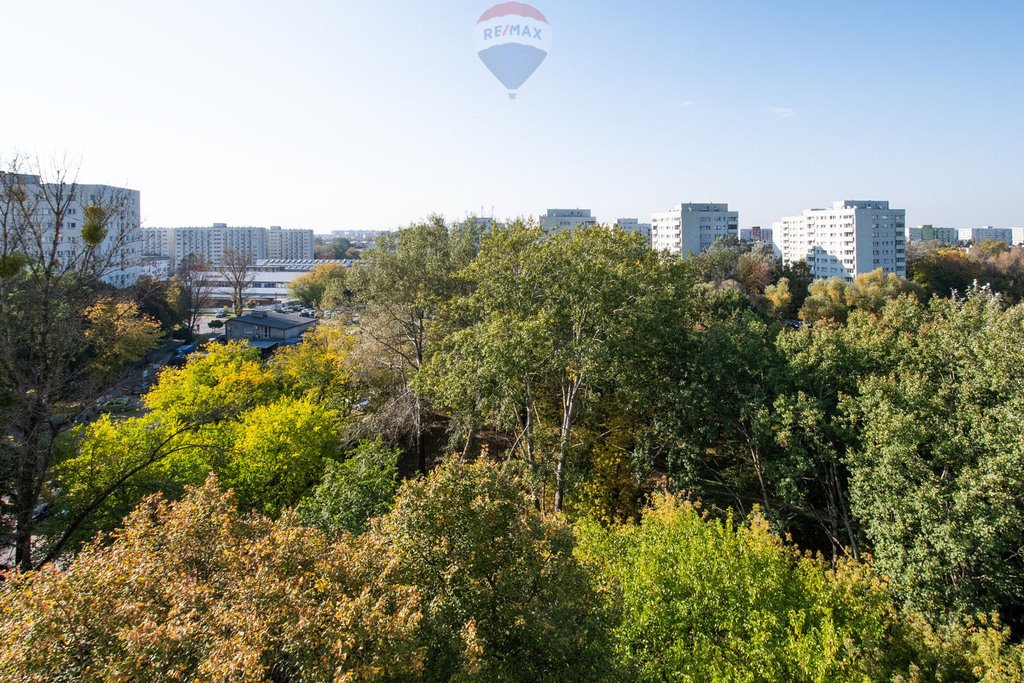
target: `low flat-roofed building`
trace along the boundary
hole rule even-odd
[[[229,340],[247,340],[251,342],[261,342],[292,343],[298,342],[306,331],[317,324],[317,319],[271,311],[254,311],[228,320],[225,325],[225,337]]]

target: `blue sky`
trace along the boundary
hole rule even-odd
[[[51,0],[13,3],[4,9],[3,49],[8,58],[0,120],[0,152],[75,159],[83,181],[125,184],[141,190],[146,225],[254,224],[329,229],[397,227],[437,211],[453,218],[492,207],[499,217],[541,213],[546,207],[590,207],[601,220],[649,214],[684,201],[729,201],[746,227],[846,197],[888,199],[908,211],[908,223],[1024,225],[1024,4],[1020,0],[963,2],[788,0],[691,0],[638,2],[535,0],[553,27],[551,55],[513,101],[474,54],[473,27],[490,2],[373,0],[167,2]]]

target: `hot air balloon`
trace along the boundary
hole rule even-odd
[[[508,89],[510,99],[515,99],[519,88],[526,82],[546,58],[551,42],[551,29],[544,15],[533,6],[520,2],[503,2],[492,7],[483,13],[476,26],[475,41],[479,57],[496,78]]]

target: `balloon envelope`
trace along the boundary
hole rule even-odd
[[[515,93],[532,75],[546,58],[551,40],[551,29],[544,15],[534,7],[520,2],[504,2],[488,9],[478,21],[475,32],[475,41],[480,59],[494,75],[510,92],[510,97],[515,98]]]

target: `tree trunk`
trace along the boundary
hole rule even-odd
[[[415,442],[417,454],[417,463],[420,474],[427,475],[427,469],[426,444],[425,446],[422,419],[423,412],[422,401],[418,395],[415,399],[415,414],[414,418],[415,424]]]
[[[28,463],[24,463],[19,474],[19,489],[16,499],[15,558],[15,565],[24,572],[32,569],[32,558],[31,545],[33,533],[33,517],[37,497],[35,493],[33,483],[35,478]]]
[[[38,473],[40,454],[42,446],[39,442],[41,422],[37,415],[33,414],[25,431],[18,466],[18,488],[15,497],[15,565],[24,572],[32,569],[32,540],[34,529],[34,515],[39,496]],[[31,411],[36,412],[34,405]]]
[[[569,387],[563,391],[563,411],[558,456],[556,466],[556,484],[554,504],[554,510],[557,515],[562,511],[564,491],[564,474],[567,458],[571,445],[571,432],[573,424],[575,400],[580,384],[579,379],[572,381]]]

